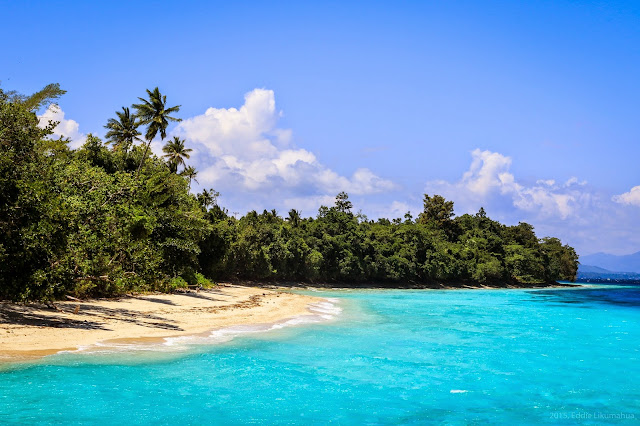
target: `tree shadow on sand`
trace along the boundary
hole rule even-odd
[[[207,293],[197,292],[189,292],[187,293],[176,293],[176,295],[189,297],[201,299],[211,301],[222,302],[225,300],[208,296]]]
[[[70,328],[96,330],[110,330],[102,324],[98,322],[92,321],[71,319],[57,316],[53,310],[51,315],[47,314],[35,313],[33,307],[23,305],[3,304],[0,307],[0,324],[14,324],[32,326],[58,328]]]
[[[111,320],[129,323],[144,327],[177,331],[183,331],[183,329],[172,322],[161,316],[120,308],[115,309],[89,304],[78,304],[61,306],[56,309],[46,307],[3,303],[0,307],[0,323],[42,327],[63,328],[94,329],[111,330],[102,323],[107,320]],[[59,316],[58,311],[62,314],[74,314],[78,319]],[[50,310],[50,314],[41,312]]]
[[[142,296],[138,297],[134,297],[135,299],[140,300],[147,301],[155,303],[163,304],[167,305],[176,306],[177,304],[170,300],[168,300],[157,298],[145,296]]]

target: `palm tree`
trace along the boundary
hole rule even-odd
[[[185,164],[185,159],[189,159],[191,154],[188,154],[194,150],[185,148],[185,141],[174,135],[173,139],[166,143],[163,149],[165,159],[166,158],[170,168],[172,172],[177,173],[178,166],[182,165],[184,168]]]
[[[179,174],[185,177],[189,180],[189,190],[190,188],[191,182],[194,181],[198,183],[196,177],[198,173],[194,167],[193,166],[189,166],[184,168],[182,172]]]
[[[139,173],[142,167],[146,157],[152,140],[159,132],[162,140],[166,137],[166,129],[170,121],[178,122],[182,120],[168,115],[179,111],[180,105],[166,108],[166,96],[160,93],[157,86],[153,91],[146,89],[149,99],[138,98],[142,103],[132,105],[137,110],[136,114],[142,125],[147,125],[147,130],[144,137],[147,141],[146,147],[139,166],[137,173]]]
[[[134,142],[135,141],[142,141],[139,137],[141,134],[137,129],[140,124],[130,112],[129,107],[122,107],[122,112],[116,112],[118,119],[110,118],[104,127],[109,130],[106,134],[107,139],[113,144],[113,150],[123,149],[126,153]]]
[[[211,190],[204,189],[202,193],[197,195],[197,199],[205,210],[207,210],[211,207],[217,204],[217,198],[220,194],[212,188]]]

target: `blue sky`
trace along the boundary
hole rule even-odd
[[[401,217],[407,209],[419,213],[423,193],[440,193],[455,202],[457,214],[476,211],[483,205],[491,217],[513,225],[522,220],[533,224],[540,236],[557,235],[584,255],[600,251],[622,254],[640,250],[640,119],[640,3],[535,1],[381,2],[84,2],[78,1],[16,2],[0,0],[2,51],[0,66],[1,87],[29,93],[55,81],[69,92],[59,102],[59,132],[79,143],[88,132],[103,136],[103,126],[119,107],[131,105],[148,88],[159,86],[171,104],[180,104],[182,123],[171,130],[195,150],[190,162],[199,170],[199,187],[212,187],[223,193],[219,202],[233,212],[276,208],[282,214],[294,206],[310,217],[341,190],[348,191],[357,209],[371,217]]]

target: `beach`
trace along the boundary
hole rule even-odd
[[[108,347],[94,345],[77,353],[57,355],[18,365],[0,364],[0,421],[4,424],[66,423],[151,424],[366,424],[438,423],[465,424],[471,422],[518,424],[556,422],[560,419],[576,419],[594,423],[637,422],[640,393],[637,383],[640,367],[637,362],[640,333],[640,286],[585,285],[577,288],[420,290],[368,289],[323,290],[304,292],[320,297],[307,306],[313,314],[317,307],[344,309],[338,320],[321,323],[311,317],[299,316],[269,324],[224,327],[200,334],[154,341],[120,342]]]
[[[223,284],[211,289],[165,294],[134,295],[117,299],[57,301],[48,305],[40,304],[16,304],[8,302],[0,302],[0,362],[6,362],[37,358],[66,350],[72,350],[100,342],[137,339],[145,340],[204,333],[215,329],[238,325],[274,323],[298,316],[310,314],[309,305],[324,301],[320,298],[258,288],[227,284]]]

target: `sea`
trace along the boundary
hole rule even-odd
[[[187,336],[150,344],[95,345],[47,357],[35,362],[4,366],[0,372],[0,424],[288,424],[386,425],[391,424],[640,424],[640,285],[586,285],[574,288],[463,290],[341,290],[304,292],[324,298],[308,315],[277,323],[219,329],[205,336]]]

